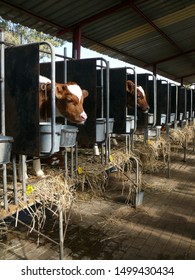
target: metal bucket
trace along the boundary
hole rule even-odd
[[[141,192],[136,193],[136,201],[135,202],[136,206],[142,205],[143,203],[144,195],[144,191],[139,191]]]
[[[148,124],[153,124],[154,120],[154,114],[150,113],[148,113]]]
[[[161,124],[165,124],[166,122],[166,114],[161,114]]]
[[[52,146],[51,139],[51,123],[47,122],[44,122],[39,124],[40,128],[40,153],[49,153],[51,150],[51,144]],[[54,148],[53,153],[58,152],[60,148],[60,144],[61,126],[63,125],[59,124],[56,124],[55,129],[55,144]]]
[[[96,121],[96,142],[101,142],[105,141],[105,125],[106,121],[105,118],[97,118]]]
[[[113,133],[114,119],[115,118],[109,118],[109,133]]]
[[[127,115],[126,118],[126,133],[130,133],[131,129],[134,129],[134,116],[132,115]]]
[[[170,122],[174,122],[175,120],[175,113],[171,113],[170,116]]]
[[[76,142],[77,132],[78,134],[78,128],[74,126],[68,125],[62,125],[61,130],[60,147],[71,147],[75,146]]]
[[[0,135],[0,164],[5,164],[10,162],[11,151],[13,139],[13,137],[8,136],[4,136]]]
[[[179,116],[179,120],[182,121],[183,119],[183,113],[180,113]]]

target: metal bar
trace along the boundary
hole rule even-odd
[[[54,153],[55,145],[55,118],[56,114],[55,101],[55,52],[54,48],[51,43],[47,42],[40,42],[39,45],[46,45],[50,48],[51,54],[51,149],[49,153],[45,154],[44,155],[39,157],[47,157],[53,154]]]
[[[190,108],[190,119],[192,119],[193,115],[193,92],[191,88],[190,97],[190,103],[191,101]]]
[[[6,164],[1,165],[3,166],[3,190],[4,204],[4,208],[7,212],[8,210],[8,205],[7,190],[7,169]]]
[[[67,157],[67,150],[65,147],[64,152],[64,160],[65,174],[65,179],[69,178],[68,177],[68,170]]]
[[[170,178],[171,177],[170,172],[170,167],[171,157],[170,152],[171,154],[171,145],[169,142],[168,147],[168,178]]]
[[[14,204],[17,205],[18,205],[18,199],[17,195],[18,191],[17,184],[17,171],[16,160],[16,156],[14,153],[12,156],[13,172],[13,180],[14,196]]]
[[[126,69],[130,69],[133,70],[134,74],[134,82],[135,86],[134,93],[135,91],[134,98],[134,127],[132,131],[130,131],[130,134],[134,134],[137,128],[137,74],[135,68],[131,67],[127,67]]]
[[[175,93],[175,111],[174,124],[174,128],[178,127],[177,126],[177,122],[178,108],[178,87],[175,83],[171,82],[170,85],[174,85],[176,90]]]
[[[64,258],[64,241],[63,226],[63,213],[61,209],[59,211],[59,246],[60,256],[60,260],[63,260]]]
[[[26,202],[27,199],[26,194],[26,157],[25,155],[21,155],[22,171],[22,193],[24,202]]]
[[[68,82],[67,81],[67,48],[64,48],[64,83]]]
[[[75,147],[75,169],[76,173],[75,171],[77,177],[78,163],[78,142],[76,142]]]
[[[1,72],[0,76],[1,80],[1,132],[4,136],[5,134],[5,48],[4,44],[2,44],[0,45],[1,61]],[[0,40],[3,41],[4,41],[4,32],[0,31]]]
[[[73,178],[73,173],[74,169],[73,162],[73,155],[74,157],[73,149],[75,148],[71,147],[71,163],[70,167],[71,171],[71,178]]]
[[[106,142],[107,148],[105,152],[106,152],[105,159],[105,164],[108,164],[110,156],[110,147],[108,142],[109,140],[109,121],[110,105],[109,107],[110,103],[110,94],[109,89],[110,91],[109,84],[109,79],[110,81],[109,74],[109,62],[105,60],[106,68],[106,117],[107,115],[106,120]]]
[[[105,143],[105,163],[106,165],[109,161],[110,155],[109,136],[109,109],[110,111],[109,104],[110,95],[109,80],[110,80],[109,75],[109,62],[103,58],[96,58],[97,62],[98,60],[102,63],[100,63],[101,71],[101,117],[105,116],[104,115],[104,101],[103,94],[104,94],[103,90],[104,86],[103,81],[103,67],[105,70],[106,72],[106,124]],[[105,64],[105,68],[104,68],[103,64],[104,62]],[[103,152],[103,149],[102,150]]]
[[[153,76],[153,87],[154,103],[154,110],[153,121],[153,125],[151,126],[155,127],[157,118],[157,84],[156,77],[155,75],[151,75]]]
[[[81,47],[81,29],[82,28],[78,27],[74,29],[73,32],[73,37],[72,52],[72,57],[76,59],[80,59]]]
[[[166,124],[170,123],[170,90],[169,83],[167,80],[167,113]]]

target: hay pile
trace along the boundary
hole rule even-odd
[[[30,224],[29,228],[31,233],[32,230],[36,230],[40,233],[43,228],[46,221],[46,212],[50,212],[53,217],[58,217],[60,211],[66,215],[70,210],[75,198],[74,196],[75,192],[74,186],[76,181],[70,178],[66,179],[64,177],[64,172],[60,171],[56,172],[56,170],[49,167],[45,171],[46,177],[38,180],[32,179],[35,177],[29,177],[29,182],[26,187],[26,191],[22,190],[22,185],[19,181],[17,184],[17,205],[14,204],[13,182],[9,181],[7,185],[8,193],[7,192],[8,204],[8,211],[5,211],[3,205],[3,196],[1,193],[2,207],[0,210],[0,214],[1,220],[8,216],[12,216],[16,212],[15,224],[21,223],[19,216],[20,210],[25,210],[29,218]],[[24,198],[25,195],[26,201]]]
[[[195,127],[193,126],[185,126],[184,128],[170,129],[170,140],[172,144],[182,146],[182,148],[185,144],[185,142],[189,142],[193,140],[195,136]]]
[[[106,165],[101,163],[101,156],[88,155],[87,153],[80,154],[78,158],[79,163],[78,172],[78,178],[77,178],[80,182],[83,191],[89,186],[93,193],[102,195],[104,193],[108,183],[109,173],[112,172],[117,171],[116,175],[121,178],[122,178],[122,182],[126,181],[127,179],[130,180],[129,178],[133,169],[133,158],[139,160],[137,156],[133,153],[127,154],[124,149],[124,147],[118,146],[112,149],[111,148],[110,162]],[[132,182],[134,179],[132,176]],[[128,173],[128,179],[127,176],[127,171]]]
[[[158,140],[148,140],[148,141],[147,145],[142,142],[135,142],[135,145],[134,152],[139,158],[141,162],[143,172],[157,172],[167,167],[167,163],[170,153],[170,149],[169,144],[165,139],[161,138]]]
[[[51,169],[50,174],[51,175],[47,176],[41,180],[35,182],[28,185],[27,186],[26,194],[28,202],[38,202],[45,206],[46,207],[51,210],[53,209],[65,211],[70,208],[70,206],[72,203],[74,199],[74,186],[75,182],[74,180],[70,178],[66,179],[64,177],[64,173],[62,172],[54,173],[54,170]],[[20,204],[22,203],[20,199]]]

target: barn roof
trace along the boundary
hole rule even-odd
[[[6,0],[0,2],[0,14],[4,19],[8,19],[21,24],[69,41],[73,41],[73,31],[80,29],[82,33],[82,46],[109,56],[146,69],[150,71],[156,69],[156,73],[179,82],[183,80],[184,84],[195,83],[195,4],[194,0],[182,0],[178,1],[172,0],[104,0],[105,1],[95,0],[91,1],[87,0],[35,0],[31,1],[21,0]]]

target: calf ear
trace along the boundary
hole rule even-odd
[[[83,98],[86,98],[89,94],[89,92],[88,91],[84,89],[83,91],[82,89]]]
[[[130,94],[134,94],[134,84],[131,80],[127,80],[126,83],[126,91],[130,93]]]
[[[56,82],[55,90],[55,94],[58,99],[63,99],[68,92],[69,94],[69,91],[68,91],[66,86],[62,84],[57,84]]]

